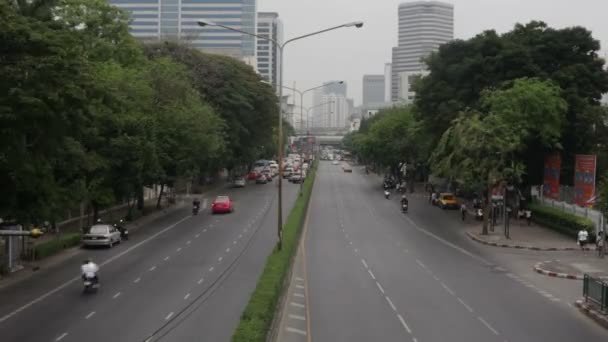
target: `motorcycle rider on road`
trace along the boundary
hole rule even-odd
[[[86,280],[86,278],[92,278],[96,283],[100,282],[97,274],[99,270],[99,266],[97,265],[89,259],[88,259],[83,262],[83,263],[81,267],[82,276],[83,280]]]
[[[403,207],[404,203],[406,205],[408,205],[408,200],[405,194],[403,196],[402,194],[401,200],[401,204]]]
[[[197,198],[196,197],[193,201],[193,210],[197,212],[199,211],[200,207],[200,200]]]

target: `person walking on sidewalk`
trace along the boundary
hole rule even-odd
[[[578,243],[582,250],[584,251],[588,240],[588,234],[587,230],[583,229],[581,229],[578,233]]]
[[[603,230],[602,232],[601,230],[599,233],[598,231],[597,239],[596,243],[598,252],[598,257],[603,258],[605,254],[604,248],[606,241]]]
[[[467,210],[466,204],[463,202],[460,207],[461,215],[461,220],[464,221],[465,221]]]

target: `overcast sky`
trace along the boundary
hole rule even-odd
[[[397,13],[398,5],[407,1],[391,0],[258,0],[258,11],[277,11],[284,24],[285,37],[289,38],[355,20],[361,20],[365,22],[363,29],[345,28],[295,42],[286,48],[285,75],[284,84],[292,87],[295,80],[297,89],[308,89],[329,80],[345,80],[348,85],[348,96],[354,98],[356,105],[360,104],[362,95],[361,84],[363,74],[382,74],[385,63],[391,61],[391,48],[397,44]],[[455,7],[455,38],[469,38],[486,29],[494,29],[499,32],[509,31],[517,23],[525,23],[535,19],[547,22],[550,26],[559,28],[577,25],[583,26],[591,30],[595,38],[601,41],[603,50],[608,52],[608,0],[450,0]],[[312,95],[307,95],[305,105],[310,104]]]

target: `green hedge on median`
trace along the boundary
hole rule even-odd
[[[80,243],[81,239],[81,233],[67,233],[69,234],[64,234],[54,239],[38,244],[33,247],[33,251],[35,259],[38,260],[49,256],[57,253],[63,250],[71,247],[76,246]]]
[[[297,199],[288,217],[283,229],[283,243],[281,252],[275,249],[266,261],[266,265],[247,306],[241,316],[240,322],[232,338],[232,342],[265,342],[272,322],[285,279],[289,271],[290,261],[296,251],[301,229],[303,225],[316,173],[316,162],[312,168],[303,185],[303,195]]]
[[[568,213],[566,213],[558,209],[537,203],[529,204],[529,207],[532,212],[532,219],[534,222],[569,236],[576,238],[579,230],[584,229],[591,233],[594,231],[595,227],[594,222],[590,219],[581,217]]]

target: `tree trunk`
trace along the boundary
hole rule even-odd
[[[490,217],[491,207],[491,196],[492,188],[490,180],[488,175],[487,184],[487,197],[486,195],[484,214],[483,220],[482,235],[488,235],[488,222]]]
[[[161,184],[160,192],[158,197],[156,207],[157,209],[161,209],[161,201],[164,189],[164,184]]]
[[[144,195],[144,190],[143,186],[141,186],[138,191],[137,196],[137,208],[139,211],[143,211],[145,202]]]

